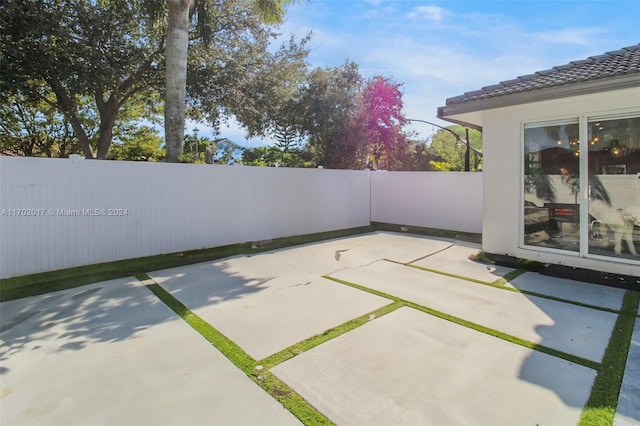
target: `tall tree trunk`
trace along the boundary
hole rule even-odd
[[[167,0],[168,8],[168,24],[166,44],[166,82],[165,105],[166,162],[177,162],[179,156],[183,153],[184,139],[186,90],[188,46],[188,34],[189,12],[194,0]]]

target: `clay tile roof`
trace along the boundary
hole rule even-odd
[[[461,95],[447,99],[447,105],[458,104],[482,100],[553,87],[566,86],[577,83],[599,80],[619,76],[640,73],[640,44],[609,52],[602,55],[590,57],[584,60],[574,61],[568,64],[537,72],[533,74],[522,76]]]

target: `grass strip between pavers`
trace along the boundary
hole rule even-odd
[[[236,366],[264,390],[278,401],[305,425],[329,425],[333,423],[286,384],[266,369],[256,369],[258,363],[231,340],[194,313],[165,290],[159,284],[147,284],[146,287],[179,316],[216,348]],[[143,282],[148,282],[147,277],[143,275],[138,275],[144,278]]]
[[[534,350],[554,356],[592,369],[597,370],[601,367],[600,363],[542,345],[475,323],[404,299],[354,283],[329,276],[324,276],[324,278],[382,297],[403,303],[404,305],[437,317],[491,336]]]
[[[385,259],[390,262],[420,270],[454,278],[499,289],[522,294],[570,304],[586,308],[618,314],[620,311],[616,309],[593,305],[536,292],[528,290],[524,290],[513,287],[507,287],[506,284],[520,275],[529,271],[525,270],[515,270],[508,273],[506,275],[491,282],[480,280],[442,271],[411,264],[407,264]]]
[[[640,300],[640,292],[629,290],[625,293],[621,311],[616,322],[602,361],[602,366],[599,370],[591,390],[591,394],[584,408],[579,422],[579,426],[595,426],[612,425],[614,420],[625,370],[626,363]]]
[[[394,311],[405,305],[403,302],[395,301],[390,304],[330,329],[321,334],[312,337],[289,347],[262,360],[257,363],[269,369],[298,355],[299,354],[348,332],[376,318],[378,318]]]
[[[493,281],[492,284],[500,286],[503,286],[509,283],[516,278],[525,273],[530,271],[524,269],[515,269],[513,270],[508,272],[503,276]]]

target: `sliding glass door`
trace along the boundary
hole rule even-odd
[[[524,244],[534,246],[580,252],[580,209],[578,197],[580,181],[579,154],[579,124],[577,119],[567,121],[524,125]]]
[[[640,250],[640,116],[589,118],[588,123],[588,167],[589,181],[588,193],[589,231],[588,250],[590,254],[640,260],[638,254]]]
[[[584,256],[603,256],[640,262],[640,113],[626,115],[585,117],[552,122],[524,124],[523,229],[521,241],[523,245],[570,252]]]

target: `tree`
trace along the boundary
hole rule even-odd
[[[191,18],[195,19],[197,31],[205,44],[210,43],[215,30],[215,15],[220,2],[209,0],[167,0],[168,14],[166,64],[165,125],[165,134],[167,142],[167,161],[176,162],[183,151],[186,100],[187,66],[189,39],[189,27]],[[293,0],[255,0],[251,2],[254,9],[261,17],[265,23],[281,23],[284,13],[283,6],[289,4]],[[189,14],[194,6],[195,14]],[[156,5],[158,0],[152,0]]]
[[[0,103],[0,154],[12,156],[65,157],[74,152],[79,152],[79,148],[70,125],[66,118],[47,102],[27,99],[18,94],[6,97],[5,102]]]
[[[43,102],[59,111],[72,130],[81,151],[87,158],[107,158],[117,127],[126,128],[123,123],[142,119],[155,121],[160,109],[164,83],[163,74],[166,28],[166,3],[162,0],[7,0],[0,10],[0,102],[7,103],[10,96],[24,104],[39,105]],[[272,91],[265,94],[259,104],[253,100],[261,97],[260,76],[269,75],[269,68],[275,66],[277,55],[269,50],[269,41],[274,37],[244,0],[209,0],[196,3],[197,16],[210,16],[208,21],[194,18],[190,33],[193,55],[188,64],[191,70],[201,71],[196,82],[191,80],[188,100],[192,113],[214,89],[222,95],[209,97],[211,108],[203,114],[214,122],[237,111],[251,111],[256,117],[265,103],[273,103]],[[243,120],[250,121],[249,114],[241,115]]]
[[[170,162],[178,162],[179,156],[183,153],[185,118],[187,67],[189,36],[189,15],[195,0],[167,0],[168,20],[166,43],[166,55],[165,60],[166,64],[165,77],[165,119],[166,159]]]
[[[133,103],[143,103],[154,99],[152,92],[158,85],[158,69],[164,46],[164,38],[158,26],[151,22],[137,0],[108,0],[103,1],[81,0],[70,1],[54,0],[6,0],[0,10],[0,96],[0,102],[5,102],[8,96],[17,96],[30,103],[43,102],[56,109],[69,124],[85,157],[103,159],[107,157],[113,138],[113,131],[122,109],[126,109]],[[145,116],[153,115],[147,110]]]
[[[262,147],[248,148],[243,151],[240,163],[247,166],[278,167],[282,166],[291,167],[316,167],[311,157],[311,153],[306,150],[295,149],[284,153],[275,146],[260,146]]]
[[[308,52],[305,46],[308,38],[302,39],[299,43],[292,39],[284,43],[273,53],[269,43],[271,35],[256,18],[245,11],[240,12],[248,16],[236,15],[233,22],[245,21],[248,27],[242,36],[233,41],[230,37],[219,37],[218,47],[214,50],[201,43],[193,43],[190,49],[190,60],[188,78],[187,115],[194,120],[205,120],[217,129],[217,124],[231,115],[246,128],[248,137],[263,136],[271,132],[282,120],[283,105],[290,103],[295,96],[296,90],[306,71],[306,59]]]
[[[268,105],[265,109],[264,122],[266,130],[275,140],[275,145],[281,150],[281,165],[286,166],[290,165],[286,154],[299,148],[306,131],[304,127],[304,85],[307,75],[307,67],[306,58],[308,53],[305,46],[310,36],[307,36],[299,46],[291,39],[288,45],[283,45],[278,55],[278,63],[273,68],[277,73],[272,73],[264,78],[277,79],[270,86],[275,90],[274,97],[279,101]]]
[[[159,136],[157,130],[148,126],[143,126],[126,132],[126,134],[116,138],[109,153],[109,159],[117,160],[140,161],[160,161],[164,159],[165,151],[161,147],[163,141]]]
[[[396,160],[396,166],[393,170],[414,171],[429,171],[433,170],[431,163],[433,161],[433,157],[426,142],[417,140],[407,139],[407,142],[405,151],[397,153]]]
[[[466,148],[465,144],[461,143],[455,136],[448,131],[444,130],[439,130],[433,138],[429,149],[431,154],[435,158],[431,162],[432,167],[436,170],[445,171],[464,171],[464,159]],[[482,134],[475,130],[469,129],[469,135],[470,145],[480,150],[482,147]],[[446,127],[459,136],[461,140],[465,140],[466,136],[464,127],[459,125],[454,125]],[[481,157],[475,156],[475,162],[473,151],[472,154],[470,171],[479,171],[482,167]]]
[[[241,160],[236,157],[238,149],[227,145],[222,147],[218,145],[214,142],[214,146],[211,150],[213,156],[212,160],[216,163],[221,164],[235,164]]]
[[[281,159],[280,164],[284,166],[289,166],[286,156],[286,154],[300,147],[301,139],[301,133],[296,123],[298,116],[293,102],[288,102],[283,108],[281,112],[280,124],[275,124],[271,132],[271,133],[275,140],[275,146],[281,151]]]
[[[357,94],[361,91],[362,78],[359,72],[357,64],[352,61],[346,61],[342,66],[333,68],[318,68],[310,72],[305,85],[302,101],[303,129],[309,136],[307,145],[316,163],[326,168],[352,168],[356,167],[357,145],[360,135],[354,133],[350,128],[350,124],[355,111]]]
[[[281,92],[277,97],[282,100],[271,108],[270,113],[268,131],[275,140],[275,145],[281,150],[281,164],[286,167],[290,165],[287,159],[287,153],[298,149],[306,132],[304,129],[304,107],[302,99],[303,95],[302,84],[306,69],[300,68],[294,70],[287,75],[289,84],[285,84],[281,85]]]
[[[367,159],[367,163],[374,168],[396,169],[401,167],[399,160],[407,145],[406,137],[402,129],[407,121],[402,112],[403,105],[401,87],[402,85],[393,81],[389,78],[375,76],[367,81],[360,96],[356,114],[352,121],[352,127],[365,134],[365,138],[363,146],[365,150],[364,155]]]
[[[252,166],[273,167],[277,164],[279,164],[280,154],[279,150],[275,147],[271,146],[262,146],[260,147],[248,148],[243,151],[241,161],[242,165]]]

